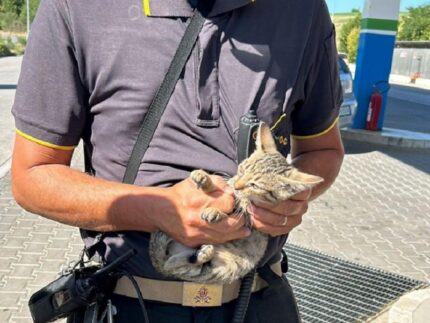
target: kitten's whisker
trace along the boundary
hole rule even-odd
[[[245,213],[241,210],[236,210],[231,214],[231,218],[232,217],[240,219],[244,214]]]

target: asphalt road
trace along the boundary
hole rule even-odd
[[[395,98],[410,102],[419,103],[425,105],[430,105],[430,88],[416,87],[412,84],[408,83],[401,84],[397,83],[395,84],[390,84],[389,96]]]
[[[419,89],[408,86],[393,85],[389,93],[385,116],[384,127],[427,133],[430,133],[430,90]]]

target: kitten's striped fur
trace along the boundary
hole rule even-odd
[[[154,267],[162,274],[187,281],[211,283],[229,283],[244,276],[256,266],[265,253],[268,241],[268,235],[253,229],[251,235],[245,239],[232,241],[221,245],[204,245],[197,249],[189,248],[178,243],[160,231],[151,235],[149,252]],[[229,215],[225,214],[214,208],[206,208],[200,217],[209,223],[217,222],[228,216],[245,216],[248,226],[252,223],[247,208],[252,201],[262,201],[272,203],[288,199],[293,195],[316,185],[321,182],[322,178],[300,172],[287,162],[286,158],[278,152],[269,127],[265,124],[261,123],[258,130],[256,145],[256,151],[239,165],[237,175],[228,181],[229,186],[234,187],[237,205],[235,214]],[[202,170],[196,170],[191,173],[191,177],[198,187],[208,192],[212,191],[214,187],[207,173]]]

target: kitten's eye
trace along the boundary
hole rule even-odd
[[[256,184],[252,182],[251,182],[247,185],[255,189],[259,189],[259,186]]]

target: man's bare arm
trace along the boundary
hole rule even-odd
[[[29,211],[62,223],[87,229],[101,231],[112,231],[133,230],[151,232],[155,230],[162,230],[186,245],[198,245],[204,243],[218,243],[246,236],[247,232],[235,218],[218,224],[209,226],[200,219],[201,209],[210,205],[228,212],[233,208],[234,202],[233,193],[224,191],[226,184],[220,179],[215,178],[215,183],[219,189],[212,194],[208,195],[197,189],[190,180],[185,180],[170,188],[144,187],[113,182],[93,177],[69,167],[73,152],[46,147],[16,135],[12,166],[12,189],[16,200],[21,206]]]
[[[339,129],[337,125],[323,135],[309,139],[300,139],[292,138],[292,144],[291,155],[294,166],[304,172],[319,176],[325,179],[324,181],[316,187],[312,189],[312,193],[310,200],[314,199],[327,190],[334,182],[340,170],[343,160],[344,154],[344,150]]]

